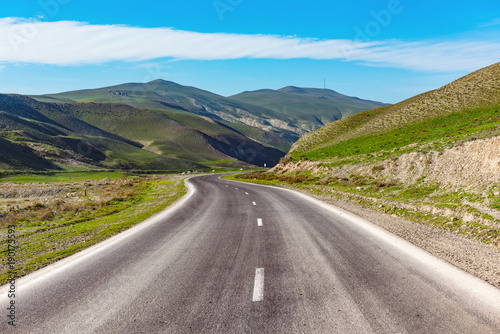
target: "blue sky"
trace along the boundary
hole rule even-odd
[[[472,71],[500,61],[500,2],[496,0],[459,1],[403,0],[365,1],[271,1],[255,0],[135,1],[54,0],[22,1],[2,3],[0,15],[0,93],[38,94],[99,87],[128,82],[146,82],[159,78],[212,91],[227,96],[247,90],[266,88],[276,89],[289,85],[305,87],[322,87],[325,77],[327,87],[347,95],[393,103],[441,86]]]

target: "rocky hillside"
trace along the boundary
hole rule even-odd
[[[408,186],[424,181],[429,182],[435,182],[455,188],[466,187],[480,189],[487,189],[496,185],[500,185],[500,135],[490,138],[467,141],[442,150],[418,150],[394,156],[390,158],[370,163],[354,163],[334,165],[331,161],[326,160],[314,161],[306,160],[286,163],[287,159],[283,159],[281,163],[273,170],[282,174],[298,173],[306,171],[314,176],[332,177],[348,179],[354,175],[362,175],[370,178],[396,181]],[[493,193],[498,195],[499,188]]]

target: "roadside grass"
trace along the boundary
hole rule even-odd
[[[127,176],[124,173],[116,171],[94,172],[85,172],[70,172],[58,173],[36,174],[9,174],[4,176],[0,176],[0,183],[14,182],[19,183],[35,183],[58,182],[87,181],[88,180],[98,180],[107,178],[112,179],[117,179]]]
[[[9,276],[7,250],[7,234],[9,225],[15,225],[15,269],[17,277],[22,276],[104,240],[142,221],[163,209],[185,194],[184,177],[178,176],[147,176],[124,179],[54,183],[30,188],[34,196],[24,195],[20,198],[16,197],[23,185],[15,185],[12,198],[3,199],[0,203],[4,209],[0,211],[0,234],[2,242],[2,251],[0,269],[0,284],[6,283]],[[43,196],[44,187],[48,187],[47,196]],[[0,189],[6,194],[5,188]]]
[[[373,179],[352,174],[349,178],[322,178],[299,174],[279,175],[268,172],[254,172],[224,176],[225,179],[289,188],[302,191],[325,198],[333,198],[345,201],[383,213],[400,217],[418,223],[454,232],[490,245],[500,246],[500,220],[480,210],[476,206],[486,207],[493,210],[498,210],[499,198],[495,193],[499,185],[492,185],[487,197],[489,205],[485,204],[485,197],[470,192],[465,189],[450,189],[440,188],[437,184],[420,181],[413,185],[407,186],[390,181]]]
[[[208,166],[221,165],[234,163],[236,161],[232,159],[221,159],[219,160],[203,161],[199,162],[201,163]]]

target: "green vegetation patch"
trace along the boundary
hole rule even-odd
[[[316,160],[324,160],[334,158],[345,159],[339,164],[348,164],[363,161],[383,160],[393,155],[399,155],[419,149],[426,144],[435,144],[427,147],[433,150],[442,150],[458,142],[500,135],[500,107],[484,110],[474,110],[455,113],[416,124],[406,126],[376,135],[368,135],[349,139],[333,145],[317,149],[310,152],[293,151],[291,157],[295,160],[305,159]]]
[[[114,171],[104,171],[102,172],[78,172],[56,173],[27,174],[9,174],[0,177],[0,183],[12,182],[21,183],[35,183],[58,182],[87,181],[85,180],[101,180],[106,178],[113,179],[117,179],[121,178],[125,176],[122,172]]]
[[[18,276],[22,276],[104,240],[144,220],[163,209],[185,194],[184,177],[177,176],[167,177],[157,177],[125,178],[110,180],[58,183],[34,186],[24,185],[2,186],[2,198],[0,198],[0,232],[2,243],[0,274],[0,284],[5,283],[9,275],[8,258],[8,227],[14,225],[15,245],[15,270]]]

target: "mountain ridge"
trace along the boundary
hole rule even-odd
[[[31,96],[37,100],[49,102],[106,102],[127,104],[135,107],[174,110],[193,113],[201,116],[205,116],[231,125],[239,123],[258,128],[281,137],[279,147],[290,146],[302,135],[329,122],[334,121],[351,114],[385,104],[378,102],[349,97],[330,90],[321,90],[288,86],[278,90],[259,90],[259,92],[290,94],[285,96],[294,96],[296,100],[288,104],[281,101],[279,107],[256,103],[241,98],[241,94],[253,94],[248,92],[226,97],[198,88],[160,79],[156,79],[147,83],[128,83],[93,89],[80,90],[61,93]],[[297,101],[297,94],[287,93],[286,90],[305,91],[304,96],[309,100]],[[319,103],[320,115],[313,114],[319,108],[312,105]],[[319,102],[321,94],[328,96]],[[292,105],[301,102],[299,107]],[[341,104],[334,101],[336,98]],[[269,146],[273,142],[267,142]]]
[[[244,92],[229,97],[232,99],[268,108],[296,119],[296,125],[301,128],[310,131],[353,114],[378,107],[387,105],[387,104],[375,101],[363,100],[356,97],[350,97],[329,89],[311,88],[305,88],[293,86],[287,86],[276,90],[268,89]]]
[[[197,115],[204,116],[229,124],[240,123],[256,127],[283,137],[282,142],[289,146],[306,132],[290,124],[293,120],[272,110],[236,101],[208,91],[194,87],[181,85],[171,81],[159,79],[146,83],[128,83],[93,89],[80,90],[61,93],[31,96],[37,100],[49,102],[55,100],[61,102],[98,102],[127,104],[139,108],[159,109],[189,112]],[[282,123],[273,122],[279,119]],[[273,123],[281,125],[281,127],[273,125]]]

